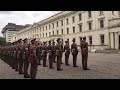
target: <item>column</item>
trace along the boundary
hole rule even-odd
[[[109,40],[108,44],[108,48],[111,49],[111,33],[109,33],[108,36],[108,40]]]
[[[118,34],[119,33],[115,32],[115,49],[119,49],[119,41]]]
[[[111,49],[114,49],[114,44],[113,37],[113,33],[110,33],[110,37],[111,43]]]

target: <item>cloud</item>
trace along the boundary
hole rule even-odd
[[[0,14],[11,14],[13,12],[11,11],[0,11]]]
[[[3,27],[9,23],[16,23],[18,25],[33,24],[34,22],[38,22],[51,16],[52,15],[53,15],[61,11],[0,11],[0,32],[1,32]],[[1,37],[3,35],[1,34],[0,34]]]

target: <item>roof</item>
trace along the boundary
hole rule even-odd
[[[17,25],[14,23],[9,23],[3,28],[2,33],[3,33],[8,29],[12,29],[13,31],[17,31],[29,26],[30,25],[24,25],[26,26],[21,25]]]

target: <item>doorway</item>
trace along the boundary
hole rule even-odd
[[[119,50],[120,48],[120,34],[119,36]]]

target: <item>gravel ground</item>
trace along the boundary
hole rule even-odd
[[[88,71],[84,71],[82,68],[81,60],[81,56],[79,52],[77,63],[78,67],[79,66],[78,68],[74,68],[72,65],[72,56],[70,56],[70,61],[69,59],[70,65],[71,66],[65,66],[65,64],[63,64],[62,65],[63,71],[57,71],[56,68],[56,64],[54,62],[54,67],[55,69],[49,69],[48,67],[44,67],[41,65],[38,66],[38,70],[37,74],[36,79],[120,79],[120,54],[115,54],[109,53],[111,54],[103,53],[89,53],[88,63],[88,67],[91,69]],[[16,73],[15,70],[11,68],[11,67],[1,60],[0,61],[0,79],[24,79],[23,75],[19,75],[17,71]],[[63,63],[64,63],[64,54],[63,56]],[[48,61],[47,64],[48,66]],[[30,68],[29,69],[30,71]]]

